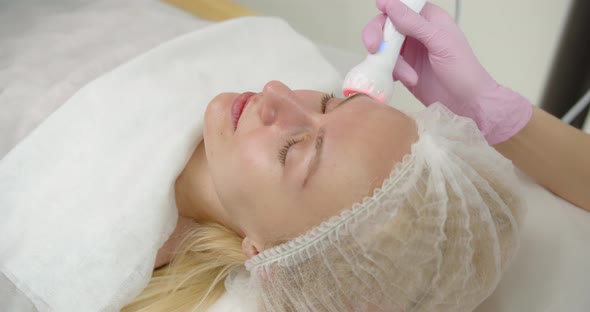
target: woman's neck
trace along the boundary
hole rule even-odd
[[[195,150],[187,164],[177,179],[175,185],[175,194],[177,207],[180,215],[192,219],[198,223],[215,222],[223,225],[237,232],[237,228],[232,224],[230,219],[220,202],[211,177],[208,168],[204,145],[202,141]]]

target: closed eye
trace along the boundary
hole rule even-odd
[[[329,95],[327,94],[324,95],[321,100],[321,110],[322,114],[325,114],[326,112],[327,105],[329,100],[333,98],[335,98],[334,97],[333,93]]]
[[[285,165],[287,156],[290,148],[294,145],[302,141],[302,139],[298,140],[291,138],[289,139],[288,139],[284,146],[279,150],[278,158],[280,162],[284,167]],[[322,97],[320,102],[321,104],[321,110],[322,114],[326,114],[327,105],[330,99],[334,98],[333,92],[331,95],[326,94]]]
[[[288,139],[285,145],[280,149],[278,157],[280,162],[283,166],[285,166],[286,158],[290,147],[298,143],[296,140],[291,138],[292,139]]]

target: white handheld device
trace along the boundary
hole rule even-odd
[[[374,54],[369,54],[365,60],[348,72],[344,80],[343,89],[343,94],[347,97],[356,93],[363,93],[382,103],[388,103],[393,94],[393,87],[392,74],[400,53],[405,37],[396,30],[388,17],[384,26],[384,33],[383,40],[378,51]],[[420,12],[426,3],[426,0],[402,0],[402,2],[415,12]]]

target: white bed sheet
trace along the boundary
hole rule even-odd
[[[481,312],[586,312],[590,311],[590,213],[556,196],[534,182],[523,174],[521,176],[529,207],[523,227],[520,249],[512,264],[503,277],[496,291],[475,312]]]

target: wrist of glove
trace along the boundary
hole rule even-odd
[[[506,87],[496,83],[479,94],[469,103],[464,103],[458,106],[448,105],[449,109],[458,115],[470,118],[475,121],[478,127],[490,145],[495,145],[508,140],[522,130],[531,119],[533,106],[527,99],[518,93]]]

